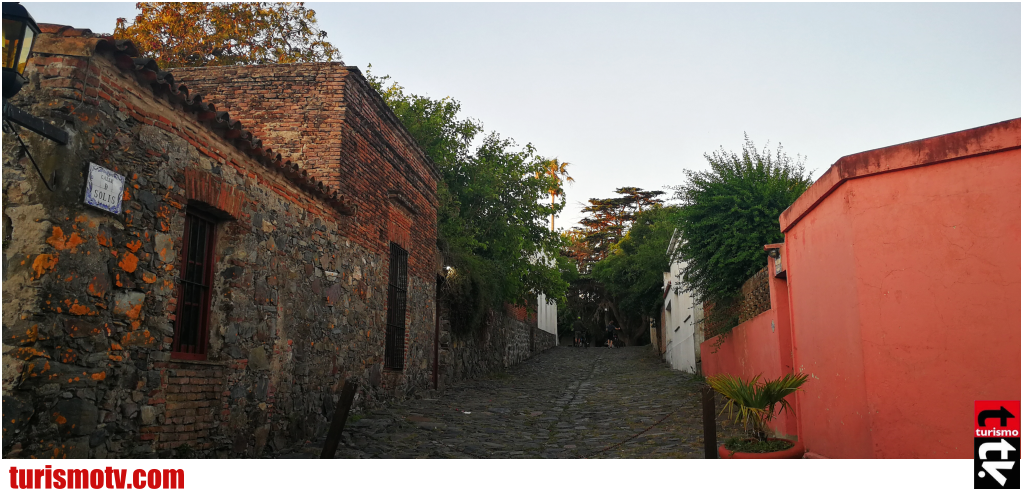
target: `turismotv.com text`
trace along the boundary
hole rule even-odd
[[[11,489],[184,489],[184,469],[136,469],[129,474],[129,469],[116,469],[111,467],[88,469],[69,469],[55,468],[47,464],[44,469],[32,469],[9,467]]]

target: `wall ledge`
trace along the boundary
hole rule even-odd
[[[911,168],[920,167],[976,156],[1020,148],[1021,119],[1017,118],[975,128],[863,152],[842,157],[834,164],[789,207],[779,217],[781,232],[786,233],[836,189],[848,180]]]

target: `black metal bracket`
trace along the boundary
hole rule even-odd
[[[10,121],[18,124],[61,145],[66,145],[68,141],[68,134],[67,132],[48,123],[26,112],[4,100],[3,105],[3,118]]]

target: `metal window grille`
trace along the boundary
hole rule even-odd
[[[385,354],[385,367],[389,369],[402,370],[404,365],[405,331],[405,321],[407,302],[407,272],[408,252],[393,242],[390,245],[390,260],[386,333]]]
[[[190,210],[186,215],[183,242],[182,260],[174,340],[172,346],[172,357],[180,359],[206,359],[208,342],[208,327],[211,297],[215,227],[215,220]]]

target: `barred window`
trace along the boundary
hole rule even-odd
[[[203,213],[190,209],[186,212],[182,250],[181,274],[178,286],[178,298],[174,338],[172,346],[172,358],[202,360],[207,357],[209,319],[211,299],[211,290],[216,221]]]
[[[407,274],[408,252],[393,241],[390,245],[390,260],[386,333],[385,350],[385,368],[397,370],[403,369],[404,361],[405,335],[405,322],[407,302]]]

